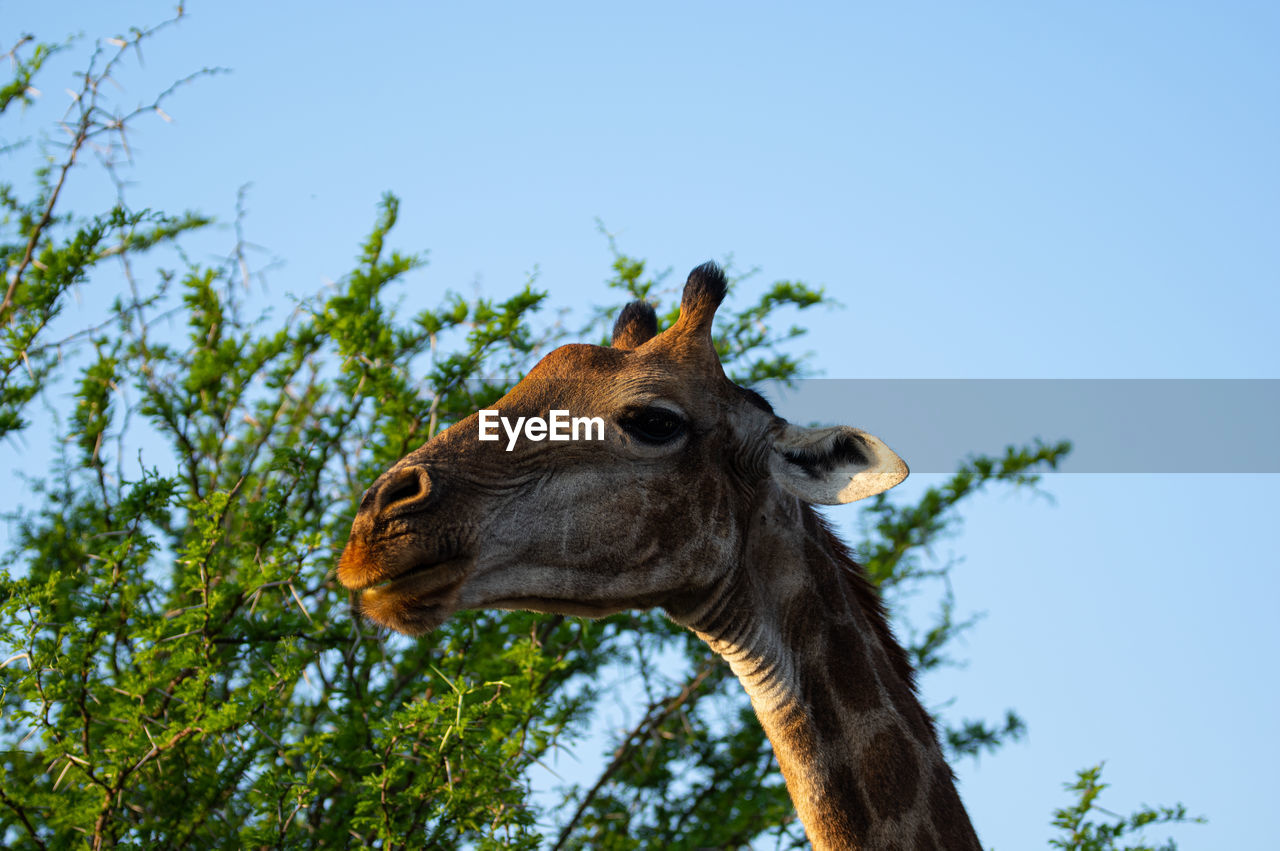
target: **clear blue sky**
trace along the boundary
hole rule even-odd
[[[251,182],[247,236],[286,263],[267,275],[272,298],[310,293],[348,269],[383,189],[403,198],[397,246],[430,249],[430,267],[409,286],[408,305],[433,303],[444,289],[505,295],[535,270],[557,307],[603,302],[609,252],[593,221],[600,216],[626,252],[681,273],[710,256],[762,271],[747,287],[786,277],[826,286],[847,308],[806,318],[814,366],[833,378],[1278,378],[1275,325],[1280,303],[1280,7],[1272,3],[943,3],[867,4],[651,3],[619,9],[609,4],[191,3],[183,24],[147,48],[145,74],[122,73],[126,103],[202,65],[230,66],[233,74],[197,83],[168,104],[173,121],[139,124],[132,203],[171,211],[187,205],[232,220],[236,187]],[[963,533],[938,547],[937,558],[962,557],[952,580],[961,610],[989,613],[960,649],[969,666],[924,680],[928,703],[956,698],[953,714],[995,717],[1014,706],[1030,724],[1027,741],[959,767],[961,790],[985,845],[1002,850],[1044,846],[1050,814],[1075,770],[1105,759],[1111,809],[1181,800],[1211,823],[1178,832],[1183,848],[1262,848],[1274,843],[1272,807],[1280,795],[1275,601],[1280,594],[1273,534],[1280,504],[1280,476],[1070,473],[1046,480],[1055,503],[995,492],[968,505]],[[78,30],[93,38],[165,17],[167,3],[0,2],[0,37],[7,48],[23,30],[51,40]],[[27,117],[32,132],[63,106],[62,79],[44,79],[43,104]],[[1187,451],[1211,451],[1215,434],[1187,434]],[[833,514],[852,533],[856,509]]]

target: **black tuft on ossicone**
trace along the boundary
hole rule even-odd
[[[706,338],[710,336],[712,322],[716,310],[725,297],[727,284],[723,270],[713,262],[709,261],[693,269],[687,280],[681,301],[679,326],[685,334]]]
[[[692,270],[687,280],[682,300],[682,311],[686,304],[705,302],[713,309],[719,306],[727,293],[727,282],[723,269],[713,261],[707,261]]]
[[[626,305],[617,318],[612,333],[612,347],[622,349],[633,349],[646,342],[657,334],[658,324],[654,307],[643,301],[635,301]]]

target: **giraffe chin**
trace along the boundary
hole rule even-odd
[[[465,558],[438,564],[426,565],[412,569],[389,581],[360,591],[358,606],[363,615],[377,624],[411,636],[422,635],[440,626],[459,608],[459,595],[472,561]]]

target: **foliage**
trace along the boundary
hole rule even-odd
[[[1102,764],[1078,772],[1076,783],[1066,784],[1067,790],[1078,793],[1078,801],[1073,805],[1055,811],[1053,825],[1062,831],[1061,835],[1050,840],[1050,846],[1068,851],[1174,851],[1176,845],[1172,838],[1157,846],[1144,844],[1120,846],[1119,841],[1124,837],[1141,833],[1147,828],[1157,825],[1187,823],[1203,823],[1204,819],[1199,817],[1189,817],[1185,807],[1180,804],[1173,807],[1144,807],[1127,817],[1116,814],[1099,806],[1096,801],[1107,785],[1100,781]],[[1100,824],[1087,820],[1092,810],[1112,818],[1110,822]]]
[[[561,333],[537,320],[548,296],[527,284],[507,300],[467,300],[444,291],[415,316],[398,319],[394,288],[421,269],[422,257],[388,248],[399,201],[386,195],[354,265],[335,288],[302,301],[281,321],[258,309],[243,286],[242,244],[221,267],[189,263],[175,246],[209,219],[131,209],[123,192],[106,212],[84,216],[65,211],[62,190],[91,139],[113,177],[129,126],[159,110],[174,86],[140,109],[119,111],[103,100],[112,69],[163,25],[102,43],[91,51],[65,146],[45,142],[31,188],[1,184],[0,258],[6,287],[0,311],[0,438],[31,439],[34,401],[44,401],[60,456],[47,474],[26,482],[32,498],[13,520],[17,535],[0,576],[0,843],[17,849],[80,845],[490,847],[737,847],[759,840],[800,847],[804,841],[766,740],[730,673],[698,640],[651,611],[596,621],[515,613],[465,613],[422,640],[389,637],[357,618],[332,573],[363,488],[404,452],[504,392],[507,376],[521,374]],[[888,590],[937,579],[918,555],[954,521],[956,506],[988,485],[1027,487],[1069,452],[1066,443],[1012,448],[1001,458],[975,458],[913,506],[876,498],[862,546],[872,577]],[[832,304],[820,288],[778,281],[749,303],[724,308],[716,343],[731,374],[744,383],[793,379],[804,366],[784,345],[802,331],[772,331],[785,313]],[[579,737],[611,692],[600,685],[617,670],[635,672],[640,712],[594,783],[535,798],[530,791],[535,767]],[[956,756],[994,749],[1023,730],[1013,713],[1000,722],[942,723]],[[1,108],[29,100],[34,75],[56,49],[25,38],[11,52],[13,80],[2,89]],[[909,648],[921,668],[941,664],[960,624],[947,597],[940,614]],[[78,285],[120,288],[108,313],[89,327],[67,328],[66,300]],[[611,286],[630,297],[662,298],[661,278],[616,249]],[[149,253],[158,268],[143,277],[136,262]],[[69,411],[53,387],[71,389]],[[658,306],[668,323],[677,306]]]

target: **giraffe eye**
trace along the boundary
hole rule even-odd
[[[676,438],[684,431],[685,421],[680,415],[666,408],[650,406],[625,414],[620,420],[619,424],[627,433],[641,441],[652,444],[660,444],[668,442]]]

